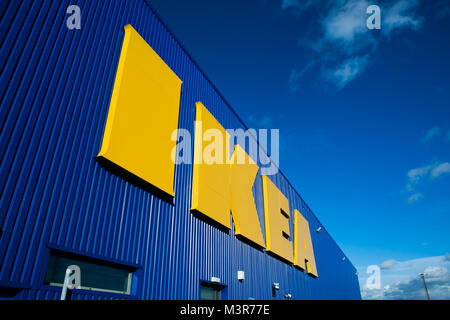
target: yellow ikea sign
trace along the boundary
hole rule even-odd
[[[174,182],[175,164],[172,160],[171,152],[177,144],[171,137],[173,132],[178,129],[179,108],[182,82],[170,68],[134,29],[131,25],[127,25],[117,71],[101,148],[97,159],[115,166],[136,178],[147,183],[167,196],[174,197]],[[235,228],[235,234],[285,261],[305,270],[312,276],[318,276],[308,221],[296,209],[291,212],[287,198],[266,175],[262,175],[264,207],[265,241],[256,208],[252,190],[259,168],[241,146],[235,145],[231,156],[226,143],[219,144],[222,159],[211,161],[202,158],[209,152],[210,146],[202,143],[213,139],[207,134],[213,130],[221,134],[229,140],[229,134],[200,101],[195,104],[196,112],[191,212],[199,214],[227,229],[231,229],[230,211]],[[294,234],[291,235],[289,224],[291,217],[294,221]]]

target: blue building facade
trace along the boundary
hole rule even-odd
[[[319,277],[315,278],[287,263],[238,239],[234,234],[234,227],[227,233],[190,213],[193,166],[187,163],[175,167],[175,197],[173,203],[164,200],[119,175],[107,170],[95,160],[101,145],[126,24],[131,24],[183,82],[178,126],[194,133],[195,103],[200,100],[225,128],[247,128],[192,58],[152,9],[151,2],[142,0],[92,1],[0,1],[0,299],[59,299],[62,287],[48,278],[49,266],[56,257],[80,259],[86,263],[110,267],[112,278],[127,274],[126,290],[83,288],[73,291],[71,299],[200,299],[202,284],[210,284],[212,278],[220,278],[221,299],[284,299],[288,293],[294,299],[361,299],[356,270],[316,217],[281,172],[269,177],[289,200],[290,209],[299,209],[309,223]],[[257,210],[264,235],[264,210],[261,174],[257,175],[253,190]],[[81,29],[69,30],[66,25],[68,5],[77,4],[82,12]],[[238,281],[237,272],[244,271],[245,279]],[[274,291],[274,283],[280,288]]]

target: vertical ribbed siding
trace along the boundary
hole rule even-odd
[[[192,166],[183,164],[176,167],[174,205],[167,203],[104,169],[95,161],[101,142],[123,38],[123,27],[130,23],[183,81],[180,109],[179,127],[193,132],[196,101],[202,101],[225,128],[245,128],[232,109],[151,9],[145,0],[130,1],[2,1],[0,7],[0,227],[3,233],[0,239],[0,282],[21,283],[25,288],[17,298],[36,299],[57,299],[61,289],[42,285],[50,247],[64,248],[99,258],[139,265],[134,278],[131,298],[148,299],[195,299],[199,297],[199,282],[217,275],[226,286],[229,299],[272,298],[271,284],[275,281],[281,283],[277,299],[290,292],[295,299],[329,298],[356,299],[360,297],[356,271],[349,260],[341,261],[343,253],[324,229],[321,233],[312,232],[319,277],[315,279],[277,259],[236,239],[234,229],[225,233],[192,216],[189,211],[192,175]],[[322,225],[280,172],[271,179],[289,199],[291,211],[297,208],[304,214],[313,230]],[[69,4],[78,4],[82,11],[82,29],[70,31],[65,27],[66,9]],[[123,299],[129,296],[81,290],[73,296],[77,299]],[[254,194],[261,225],[264,231],[261,175],[257,175],[254,188]],[[245,271],[246,280],[241,283],[237,281],[237,270]]]

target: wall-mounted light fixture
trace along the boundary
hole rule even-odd
[[[275,298],[277,294],[276,293],[280,288],[279,283],[273,283],[272,286],[272,296]]]
[[[343,256],[342,261],[345,261],[346,259],[346,257],[344,257]]]
[[[237,273],[238,281],[243,281],[245,278],[245,272],[243,271],[238,271]]]
[[[317,233],[321,231],[322,229],[322,227],[320,227],[316,229],[316,231]]]
[[[217,277],[211,277],[211,282],[216,283],[220,283],[221,281],[221,279]]]

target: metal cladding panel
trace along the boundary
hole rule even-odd
[[[0,288],[17,287],[16,299],[58,299],[62,289],[42,284],[51,247],[109,261],[135,266],[131,295],[79,290],[72,295],[75,299],[198,299],[200,295],[200,281],[218,277],[226,287],[225,297],[229,299],[272,299],[272,284],[277,281],[281,287],[275,299],[282,299],[285,293],[290,293],[294,299],[361,299],[355,267],[348,260],[342,261],[343,253],[325,230],[311,233],[319,276],[315,278],[241,241],[234,236],[234,229],[225,233],[190,214],[192,179],[192,164],[177,165],[175,171],[175,204],[166,202],[103,168],[95,159],[100,147],[126,24],[131,24],[183,81],[180,109],[179,126],[193,132],[196,101],[201,101],[225,128],[246,128],[228,104],[151,8],[145,0],[110,1],[1,1],[0,11]],[[314,230],[322,225],[282,174],[278,173],[270,178],[289,199],[291,210],[299,209]],[[82,12],[82,30],[66,29],[66,8],[72,4],[80,5]],[[257,175],[253,192],[264,235],[264,219],[261,174]],[[245,270],[245,281],[237,281],[237,270]]]

